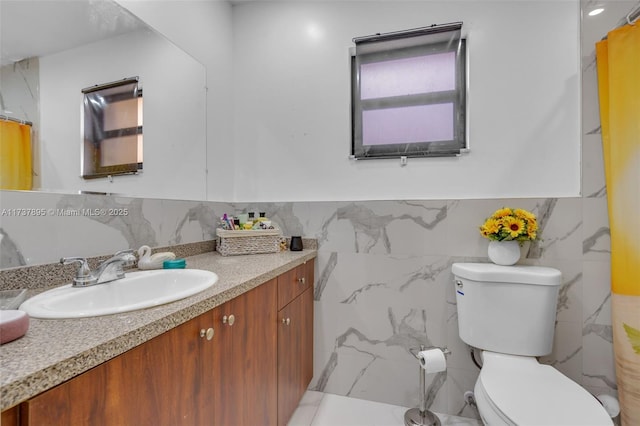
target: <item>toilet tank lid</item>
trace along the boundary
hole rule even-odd
[[[506,266],[498,265],[491,263],[454,263],[452,266],[452,272],[455,276],[476,281],[501,282],[509,282],[525,284],[552,286],[560,286],[562,279],[562,275],[560,271],[556,269],[547,267],[523,265]]]

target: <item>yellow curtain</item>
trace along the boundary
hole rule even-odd
[[[31,141],[31,127],[27,125],[5,120],[0,120],[0,189],[28,190],[32,190],[32,164]]]
[[[640,23],[633,25],[628,25],[610,32],[607,39],[596,44],[601,125],[611,240],[611,264],[612,320],[617,382],[621,409],[622,425],[640,425]]]

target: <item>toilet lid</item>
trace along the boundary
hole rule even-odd
[[[514,424],[523,426],[530,425],[567,426],[571,425],[588,426],[614,425],[612,420],[597,399],[580,386],[551,366],[539,364],[535,358],[492,353],[484,351],[483,356],[484,361],[480,374],[479,382],[495,407]]]

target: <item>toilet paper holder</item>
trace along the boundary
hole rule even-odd
[[[420,373],[420,408],[413,408],[406,411],[404,417],[405,426],[440,426],[441,423],[437,416],[426,407],[426,393],[425,374],[427,374],[420,363],[419,369]],[[426,347],[422,344],[419,348],[409,348],[410,352],[417,360],[421,361],[419,354],[423,351],[433,349],[440,349],[445,356],[450,356],[451,352],[448,348],[434,347]]]
[[[409,349],[412,355],[418,359],[419,359],[419,352],[426,350],[433,349],[439,349],[444,353],[445,357],[451,355],[452,352],[447,348],[445,346],[444,348],[435,346],[427,347],[421,344],[420,348],[411,348]]]

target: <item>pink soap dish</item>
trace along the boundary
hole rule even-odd
[[[17,339],[25,335],[29,327],[29,317],[24,311],[16,310],[0,310],[0,345]]]

